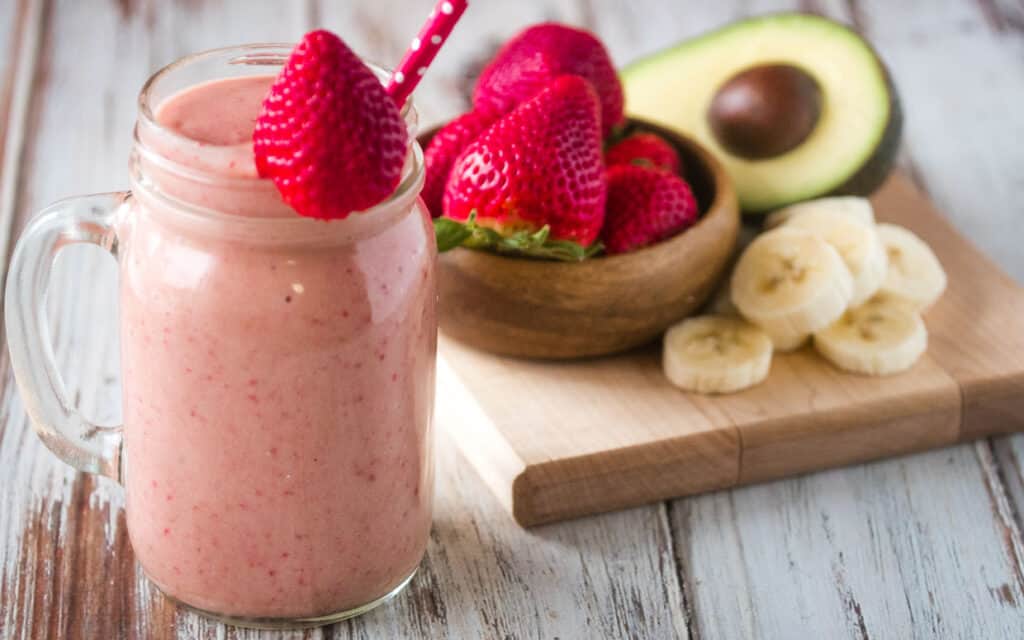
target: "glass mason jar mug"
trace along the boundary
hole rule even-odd
[[[17,244],[6,287],[6,323],[14,372],[34,428],[49,448],[75,468],[112,477],[125,485],[129,536],[144,571],[167,595],[212,616],[255,626],[306,626],[326,623],[365,612],[400,591],[412,577],[424,552],[430,528],[433,473],[431,425],[436,341],[435,245],[429,216],[418,197],[423,181],[422,153],[414,141],[415,113],[410,106],[404,114],[410,130],[410,148],[402,182],[390,198],[372,210],[329,222],[300,218],[282,202],[273,184],[255,176],[250,141],[218,145],[184,136],[154,115],[168,97],[190,95],[180,115],[221,128],[220,118],[251,123],[256,113],[228,114],[234,103],[216,93],[232,83],[267,83],[288,56],[288,46],[252,45],[211,51],[185,58],[156,73],[142,89],[130,168],[132,192],[81,197],[56,203],[34,219]],[[88,242],[107,249],[119,260],[124,427],[95,426],[71,406],[53,359],[42,305],[52,261],[62,246]]]

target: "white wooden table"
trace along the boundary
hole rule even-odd
[[[426,560],[410,590],[393,604],[353,622],[279,637],[340,638],[442,637],[475,638],[1024,638],[1024,556],[1019,517],[1024,503],[1024,436],[1014,436],[799,478],[664,503],[525,531],[514,524],[441,432],[439,448],[436,522]],[[619,64],[741,15],[796,8],[823,13],[853,24],[872,38],[890,64],[908,112],[903,164],[959,226],[1019,280],[1024,280],[1024,5],[1020,0],[689,0],[477,0],[417,96],[424,124],[441,122],[462,109],[469,79],[499,41],[531,22],[552,18],[586,26],[601,34]],[[136,93],[149,72],[188,52],[242,42],[296,39],[313,25],[334,29],[364,55],[387,64],[396,61],[430,5],[429,0],[178,0],[0,0],[0,265],[31,212],[64,195],[124,188]],[[175,608],[142,579],[127,540],[121,491],[104,480],[73,474],[31,434],[4,355],[0,419],[0,638],[258,638],[261,633],[222,627]],[[119,377],[112,262],[85,249],[65,257],[56,271],[51,305],[54,345],[69,385],[83,410],[101,421],[118,420]]]

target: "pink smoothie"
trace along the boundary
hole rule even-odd
[[[142,160],[135,186],[136,205],[121,228],[122,336],[127,508],[130,537],[142,568],[166,593],[196,607],[229,616],[293,618],[326,615],[366,604],[390,592],[415,570],[423,554],[430,529],[432,488],[431,418],[436,340],[434,248],[428,215],[416,197],[391,207],[329,223],[296,219],[269,183],[255,179],[251,148],[252,124],[271,77],[227,79],[199,85],[165,99],[155,119],[178,136],[152,127],[139,133],[148,154],[174,163]],[[218,211],[197,214],[173,200]]]

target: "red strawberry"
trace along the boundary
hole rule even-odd
[[[503,114],[535,95],[557,77],[568,74],[581,76],[592,84],[600,100],[602,131],[605,136],[624,119],[624,95],[616,70],[603,44],[591,33],[555,23],[543,23],[526,29],[506,43],[482,72],[474,93],[474,107],[480,110],[491,110]]]
[[[422,193],[422,197],[433,217],[440,217],[443,213],[442,205],[445,187],[452,166],[460,153],[497,119],[495,115],[473,111],[464,114],[453,120],[439,130],[431,140],[424,152],[425,174],[425,181]]]
[[[651,168],[632,165],[610,166],[607,172],[608,185],[607,218],[601,235],[608,255],[629,252],[663,240],[676,234],[690,226],[698,219],[697,205],[689,185],[677,175]]]
[[[284,200],[302,216],[325,219],[345,218],[352,212],[368,209],[386,199],[398,187],[407,150],[407,130],[399,111],[374,73],[336,36],[328,31],[320,30],[307,33],[292,52],[270,90],[257,119],[254,134],[254,154],[259,175],[273,180]]]
[[[551,240],[569,240],[588,246],[596,240],[603,223],[606,186],[604,181],[597,97],[590,84],[578,76],[564,76],[556,80],[546,89],[508,114],[486,131],[461,154],[453,168],[445,191],[444,208],[447,217],[464,221],[475,211],[477,224],[507,235],[520,231],[536,231],[549,224]]]
[[[631,135],[610,147],[605,153],[605,161],[607,166],[632,164],[657,168],[677,174],[681,171],[680,160],[676,151],[670,144],[656,134],[644,132],[639,132]]]

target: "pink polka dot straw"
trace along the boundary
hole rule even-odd
[[[468,0],[440,0],[431,11],[426,22],[411,44],[392,76],[386,90],[396,104],[401,108],[411,94],[444,43],[448,38],[458,20],[468,7]]]

